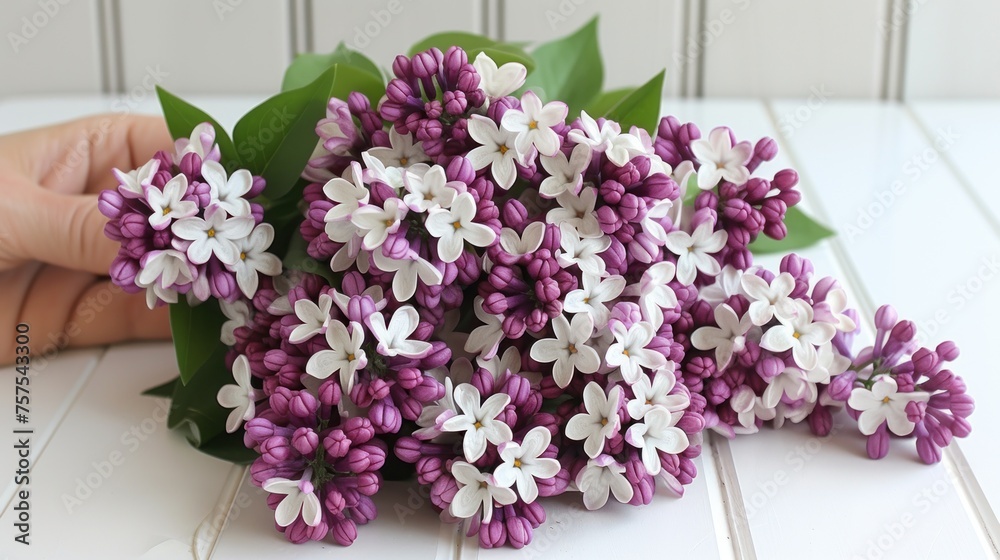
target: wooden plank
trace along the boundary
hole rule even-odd
[[[761,2],[749,0],[707,0],[702,24],[694,36],[704,51],[703,93],[707,96],[747,96],[762,97],[785,96],[806,97],[812,95],[814,89],[829,97],[874,97],[879,95],[885,39],[879,30],[879,23],[886,12],[886,0],[848,0],[834,3],[819,3],[784,0]]]
[[[231,465],[195,451],[178,435],[166,429],[167,400],[139,396],[141,391],[177,375],[172,345],[161,343],[116,346],[107,352],[31,471],[30,497],[32,522],[30,548],[18,551],[20,558],[60,558],[81,553],[134,559],[174,541],[190,546],[196,527],[213,508]],[[9,507],[0,518],[9,535],[16,511]],[[6,536],[2,547],[12,551]]]
[[[264,0],[222,0],[215,2],[192,0],[179,0],[167,3],[150,0],[134,0],[120,3],[121,50],[124,91],[145,87],[154,81],[175,93],[238,93],[257,92],[271,94],[279,89],[283,73],[291,58],[291,24],[287,3]]]
[[[4,48],[0,48],[0,66],[5,72],[0,82],[0,97],[16,94],[87,92],[96,93],[101,91],[100,37],[99,33],[97,0],[84,0],[73,2],[60,1],[15,0],[0,3],[0,19],[3,23]]]

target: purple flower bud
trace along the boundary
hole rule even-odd
[[[324,448],[327,454],[329,459],[338,459],[346,456],[351,446],[352,442],[341,429],[335,429],[326,435],[323,441]]]
[[[516,549],[521,549],[532,541],[532,528],[528,520],[521,517],[511,516],[506,519],[506,530],[509,544]]]
[[[380,476],[375,472],[366,472],[362,473],[359,473],[356,478],[358,492],[366,496],[373,496],[379,489],[381,485]]]
[[[293,521],[293,523],[284,529],[284,534],[287,540],[295,544],[301,544],[310,541],[322,541],[329,529],[326,523],[322,520],[315,526],[310,526],[303,521],[301,516]]]
[[[318,394],[319,402],[325,406],[336,406],[340,401],[342,396],[339,383],[332,379],[329,379],[319,386]]]
[[[273,436],[261,442],[260,449],[261,457],[267,463],[273,465],[279,465],[285,462],[291,457],[294,450],[290,447],[288,439],[280,436]]]
[[[402,415],[398,409],[390,399],[386,399],[374,402],[368,412],[368,416],[377,432],[382,433],[395,433],[399,431],[402,423]]]
[[[816,435],[820,437],[825,437],[831,433],[833,421],[829,407],[823,406],[817,406],[808,417],[808,421],[811,431]]]
[[[940,462],[942,456],[941,449],[932,442],[930,438],[924,437],[918,437],[916,443],[918,454],[922,461],[926,464],[934,464]]]
[[[152,229],[146,217],[135,213],[129,213],[122,216],[120,222],[120,230],[122,235],[127,238],[140,238],[146,236]]]
[[[867,438],[867,452],[870,458],[875,459],[880,459],[886,456],[888,452],[890,441],[886,425],[884,422],[874,433]]]
[[[319,401],[313,395],[306,391],[299,391],[289,400],[289,413],[299,418],[305,419],[314,417],[319,407]]]
[[[371,441],[375,434],[375,431],[370,420],[364,417],[352,417],[347,419],[342,427],[344,434],[356,445],[363,444]]]
[[[201,176],[202,159],[200,155],[194,152],[188,152],[182,156],[179,166],[181,173],[185,175],[188,179],[190,181]]]
[[[480,546],[484,548],[497,548],[506,543],[506,529],[502,514],[497,513],[498,508],[494,508],[495,512],[491,521],[488,523],[481,524],[478,534],[479,538]]]
[[[345,546],[351,545],[357,538],[357,528],[355,522],[350,519],[344,518],[340,519],[333,519],[330,533],[338,544]]]
[[[898,318],[898,314],[892,306],[888,305],[883,305],[876,311],[875,318],[875,322],[876,328],[888,331],[892,329],[897,324]]]
[[[956,360],[959,356],[959,349],[955,343],[951,341],[945,341],[938,345],[936,349],[936,352],[942,361],[949,362]]]
[[[292,437],[292,445],[301,455],[310,455],[315,452],[319,444],[319,437],[311,428],[303,427],[299,427],[294,433]]]

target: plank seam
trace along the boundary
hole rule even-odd
[[[709,489],[720,558],[734,558],[738,560],[756,560],[757,556],[747,515],[743,495],[729,441],[715,432],[709,432],[708,437],[708,447],[710,454],[703,463],[707,486]],[[721,507],[721,512],[724,517],[721,521],[714,515],[716,507]]]
[[[250,471],[248,467],[233,464],[230,468],[218,500],[210,512],[202,521],[194,531],[191,545],[192,555],[195,560],[210,560],[213,556],[224,530],[228,527],[233,508],[246,475]]]
[[[997,546],[1000,525],[973,472],[962,455],[957,440],[943,451],[942,463],[965,509],[982,541],[986,552],[1000,559],[1000,550]],[[824,241],[829,247],[837,263],[845,273],[844,283],[848,285],[865,319],[865,323],[874,331],[874,314],[876,307],[852,260],[848,256],[839,237],[835,236]],[[818,202],[820,198],[813,192],[813,187],[789,140],[782,134],[772,102],[765,102],[763,105],[780,144],[801,178],[800,187],[804,197]],[[822,205],[816,204],[811,209],[822,221],[831,224],[830,217]],[[942,159],[950,171],[955,173],[946,154]],[[928,141],[933,142],[926,129],[918,124]],[[916,120],[905,104],[904,111],[908,112],[911,119]],[[995,228],[995,232],[1000,236],[1000,228]],[[963,183],[960,177],[956,177],[959,183]]]
[[[86,386],[89,382],[97,368],[107,355],[109,347],[102,347],[98,354],[92,357],[61,405],[53,414],[53,421],[46,430],[38,435],[32,451],[31,462],[31,470],[35,469],[53,437]],[[17,491],[22,485],[15,484],[12,479],[0,497],[1,510],[0,508],[0,516],[4,515],[13,501]]]

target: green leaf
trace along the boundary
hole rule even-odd
[[[144,396],[148,396],[164,398],[170,398],[173,393],[179,377],[176,377],[162,384],[150,388],[140,393]]]
[[[451,46],[458,46],[467,52],[470,62],[475,60],[476,56],[481,52],[486,53],[498,66],[509,62],[517,62],[525,66],[530,74],[536,66],[531,56],[519,45],[509,43],[499,42],[484,36],[472,33],[462,32],[444,32],[432,35],[420,41],[411,47],[408,53],[411,57],[415,54],[435,47],[444,52]]]
[[[584,108],[590,116],[596,117],[606,115],[609,111],[626,97],[635,92],[637,88],[633,87],[628,87],[607,91],[602,93]]]
[[[201,123],[208,122],[214,126],[216,134],[216,141],[219,146],[223,165],[228,169],[237,169],[241,164],[234,144],[227,132],[216,120],[203,111],[158,86],[156,90],[169,131],[173,139],[188,138],[195,127]]]
[[[215,350],[222,345],[219,339],[222,324],[226,321],[216,300],[212,299],[193,308],[183,301],[170,305],[170,323],[181,381],[181,385],[188,384],[200,369],[209,359]]]
[[[210,440],[197,447],[198,450],[209,455],[225,461],[237,464],[246,465],[252,463],[258,454],[244,445],[243,432],[239,431],[233,434],[225,433],[219,434]]]
[[[788,232],[785,238],[781,240],[775,240],[763,235],[759,236],[749,247],[753,253],[758,255],[774,253],[786,253],[811,246],[823,239],[832,236],[835,232],[814,220],[797,207],[792,207],[787,210],[785,217],[785,222]]]
[[[349,49],[342,41],[331,54],[318,54],[308,53],[298,55],[285,72],[281,91],[287,91],[307,86],[334,65],[350,66],[367,73],[377,80],[380,87],[374,91],[363,91],[374,105],[384,93],[384,80],[381,72],[376,64],[360,52]]]
[[[345,98],[353,91],[371,91],[382,88],[380,80],[365,71],[354,67],[337,64],[324,72],[316,80],[304,87],[280,93],[254,108],[238,122],[233,132],[236,146],[246,168],[264,178],[267,184],[264,194],[270,201],[277,202],[295,186],[319,140],[315,130],[316,124],[325,117],[327,104],[331,97]]]
[[[599,49],[597,33],[597,17],[569,36],[539,45],[532,53],[537,69],[527,76],[526,87],[547,100],[560,100],[567,104],[571,115],[576,114],[598,96],[602,88],[603,78],[603,66]]]
[[[661,71],[658,75],[613,105],[603,116],[619,123],[623,132],[634,126],[644,129],[654,137],[659,122],[665,71]]]
[[[219,342],[215,335],[213,344],[214,349],[208,359],[204,362],[190,381],[185,384],[180,383],[176,384],[172,399],[167,425],[171,429],[180,429],[195,447],[199,447],[225,431],[226,420],[230,411],[220,406],[217,401],[218,390],[223,386],[232,383],[232,374],[226,366],[225,359],[228,348]]]

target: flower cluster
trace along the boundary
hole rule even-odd
[[[189,302],[198,303],[214,298],[227,301],[254,297],[262,276],[274,276],[282,273],[281,261],[267,251],[274,238],[274,228],[263,220],[263,207],[249,201],[264,190],[265,182],[243,168],[230,173],[222,166],[213,126],[206,123],[196,126],[189,139],[177,140],[174,154],[159,152],[147,163],[137,170],[126,172],[115,170],[119,188],[101,192],[98,209],[109,219],[104,231],[108,237],[121,243],[121,250],[111,266],[111,279],[129,293],[145,291],[150,309],[159,302],[176,303],[179,295],[185,294]]]
[[[523,92],[526,68],[515,62],[499,65],[482,52],[471,63],[462,48],[397,57],[385,94],[377,105],[359,92],[329,102],[327,116],[315,127],[319,140],[305,171],[298,233],[322,274],[280,270],[265,251],[274,234],[251,199],[262,187],[243,170],[225,176],[209,128],[178,148],[176,163],[162,155],[133,175],[121,174],[120,192],[102,197],[111,235],[124,243],[116,277],[124,284],[150,288],[151,301],[217,297],[228,320],[221,334],[235,382],[219,390],[218,403],[231,410],[227,430],[245,430],[244,444],[255,452],[251,480],[268,492],[278,528],[293,542],[327,538],[348,545],[375,512],[373,501],[387,460],[410,464],[445,521],[468,520],[468,533],[486,547],[526,545],[546,516],[542,498],[578,491],[587,509],[603,508],[611,498],[628,505],[649,504],[661,484],[677,496],[693,481],[706,428],[730,437],[804,420],[817,435],[831,432],[832,414],[842,407],[857,420],[873,459],[886,455],[890,434],[915,437],[920,458],[936,462],[951,438],[967,435],[973,404],[961,379],[943,366],[958,355],[951,342],[930,350],[916,348],[913,326],[886,308],[879,310],[875,346],[853,352],[859,316],[834,278],[813,279],[813,265],[794,254],[785,257],[776,273],[754,265],[749,245],[761,235],[782,239],[786,211],[799,201],[794,170],[755,174],[777,152],[774,140],[738,141],[728,128],[715,128],[703,139],[698,128],[666,116],[654,134],[582,112],[571,116],[566,104]],[[169,163],[181,169],[178,176],[158,171]]]

